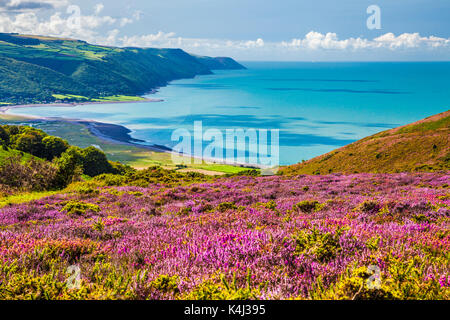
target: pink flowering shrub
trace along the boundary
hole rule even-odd
[[[139,186],[101,186],[79,184],[69,192],[22,204],[12,204],[0,209],[0,298],[9,299],[311,299],[450,299],[449,249],[450,245],[449,219],[450,203],[448,184],[450,176],[445,173],[419,173],[415,174],[367,174],[315,176],[231,177],[180,185],[165,182],[143,183]],[[80,267],[81,287],[73,290],[67,287],[67,268],[73,264]],[[374,274],[377,269],[378,286],[372,287],[369,281]]]

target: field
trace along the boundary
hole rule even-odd
[[[72,185],[66,191],[37,200],[8,204],[0,210],[0,298],[7,299],[445,299],[450,299],[449,251],[450,175],[443,173],[402,173],[398,174],[359,174],[347,175],[210,178],[203,182],[170,181],[161,175],[155,182],[140,180],[128,186],[114,186],[114,180],[98,179]],[[74,281],[73,270],[79,270],[80,282]]]
[[[142,97],[137,96],[133,96],[117,95],[103,97],[95,98],[91,98],[83,96],[77,95],[71,95],[65,94],[67,95],[59,94],[55,94],[51,95],[57,100],[80,101],[103,102],[128,102],[145,101],[146,99]]]

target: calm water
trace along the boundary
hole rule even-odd
[[[374,133],[418,120],[427,116],[450,109],[450,62],[426,63],[293,63],[249,62],[244,64],[249,70],[229,71],[217,71],[215,75],[203,76],[192,79],[175,81],[149,97],[164,99],[164,102],[92,105],[80,106],[73,108],[37,107],[11,110],[10,113],[43,116],[89,119],[123,125],[133,130],[132,136],[148,142],[173,147],[177,142],[171,142],[172,131],[178,128],[192,129],[194,121],[202,120],[204,129],[213,128],[223,129],[231,128],[280,129],[280,164],[290,164],[319,155]]]

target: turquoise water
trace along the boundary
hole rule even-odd
[[[249,70],[229,71],[218,71],[211,75],[176,81],[149,97],[165,100],[161,102],[91,105],[72,107],[40,107],[13,109],[10,113],[38,116],[88,119],[123,125],[131,129],[133,138],[145,140],[150,144],[157,144],[173,147],[177,142],[171,142],[172,132],[178,128],[192,129],[194,121],[202,121],[204,129],[215,128],[222,130],[229,128],[280,129],[280,164],[290,164],[319,155],[374,133],[418,120],[431,115],[450,109],[450,62],[414,63],[300,63],[248,62],[244,64]]]

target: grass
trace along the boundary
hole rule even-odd
[[[33,192],[17,194],[12,195],[8,196],[0,197],[0,208],[7,206],[7,205],[16,204],[26,203],[34,200],[38,200],[49,196],[61,193],[61,191],[48,191],[44,192]]]
[[[5,159],[16,156],[20,156],[23,162],[26,162],[34,158],[31,154],[21,152],[13,149],[5,150],[1,147],[0,148],[0,164],[2,164],[5,160]]]
[[[420,123],[414,125],[410,125],[399,129],[397,132],[399,134],[408,133],[419,132],[423,132],[431,130],[446,129],[450,128],[450,116],[448,116],[439,119],[435,121],[428,121]]]
[[[30,38],[42,40],[48,40],[52,41],[59,40],[73,40],[69,38],[68,38],[49,37],[49,36],[31,35],[19,34],[18,33],[17,37]]]
[[[116,95],[97,98],[90,98],[85,96],[68,94],[52,94],[52,95],[55,99],[62,100],[74,100],[78,101],[82,100],[96,102],[127,102],[146,101],[146,99],[142,97],[136,96]]]
[[[92,99],[92,101],[101,102],[105,102],[112,101],[110,102],[119,101],[128,101],[132,102],[139,101],[145,101],[146,99],[142,97],[136,96],[117,95],[113,95],[113,96],[102,97],[97,99]]]
[[[238,173],[242,171],[248,170],[249,168],[235,166],[220,164],[203,164],[199,165],[193,165],[191,166],[192,168],[205,170],[217,172],[227,173],[231,174]]]
[[[61,94],[52,94],[52,96],[56,99],[62,100],[66,99],[73,100],[90,100],[90,98],[83,96],[79,95],[75,95],[65,94],[67,95]]]

